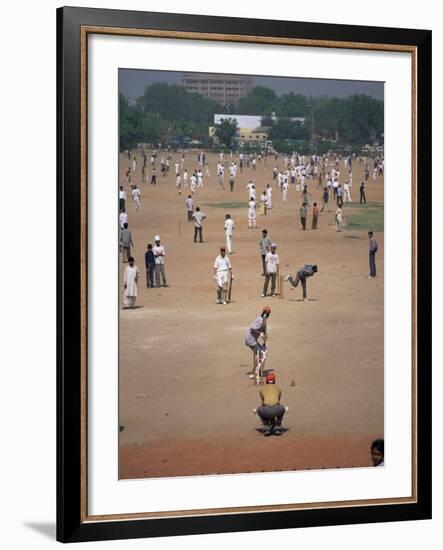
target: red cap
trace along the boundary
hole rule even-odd
[[[264,312],[262,313],[271,313],[271,308],[268,306],[264,306],[262,311]]]
[[[223,245],[221,248],[220,246],[220,251],[225,251],[226,249]]]
[[[274,372],[269,372],[266,376],[266,383],[275,383],[276,377]]]

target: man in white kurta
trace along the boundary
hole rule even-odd
[[[230,214],[226,214],[225,219],[224,230],[225,228],[226,244],[227,249],[229,256],[232,252],[232,238],[234,226],[234,222],[231,218]]]
[[[139,271],[138,267],[134,265],[134,258],[130,256],[129,261],[129,265],[125,268],[124,277],[124,308],[131,308],[135,307],[136,300],[137,294],[137,283],[139,275]]]
[[[227,303],[227,298],[229,281],[232,276],[232,269],[230,260],[226,253],[225,247],[220,247],[220,255],[216,257],[214,264],[214,277],[216,282],[217,288],[217,298],[216,303],[226,305]]]

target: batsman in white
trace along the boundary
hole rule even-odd
[[[231,262],[229,258],[226,254],[226,249],[223,245],[220,249],[220,255],[216,257],[214,264],[214,278],[217,288],[217,298],[216,303],[226,305],[228,301],[228,293],[230,280],[233,278]]]

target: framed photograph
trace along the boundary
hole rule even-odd
[[[68,542],[422,519],[431,518],[431,31],[78,8],[60,8],[57,13],[58,49],[58,456],[57,539]]]

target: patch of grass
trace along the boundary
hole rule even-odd
[[[243,208],[247,208],[249,206],[244,202],[223,202],[221,203],[208,203],[204,204],[204,206],[227,209]]]
[[[352,213],[346,214],[347,207],[344,211],[346,225],[345,226],[345,230],[356,231],[367,231],[371,230],[375,232],[383,232],[384,228],[384,205],[381,203],[367,203],[366,205],[354,204],[349,206],[350,210],[352,207]]]

